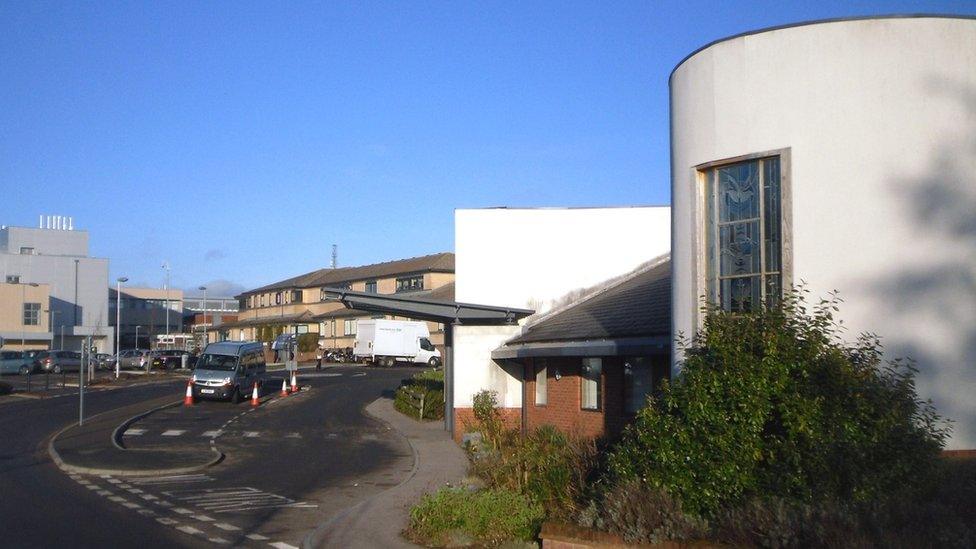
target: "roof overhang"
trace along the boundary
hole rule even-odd
[[[362,311],[388,314],[448,324],[453,323],[465,325],[494,325],[515,324],[521,319],[534,314],[532,310],[515,308],[442,301],[391,294],[374,294],[327,287],[322,289],[323,295],[341,303],[348,308]]]
[[[562,357],[633,356],[641,356],[662,354],[670,351],[670,338],[666,336],[623,338],[594,340],[581,340],[546,342],[524,343],[509,345],[504,345],[492,351],[491,358],[495,360],[513,360],[529,358]]]

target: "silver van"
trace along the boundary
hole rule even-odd
[[[196,398],[228,399],[235,403],[239,403],[250,395],[254,384],[260,384],[266,372],[263,345],[259,342],[232,342],[226,341],[208,345],[197,361],[191,378],[193,395]]]

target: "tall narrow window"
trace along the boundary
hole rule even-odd
[[[601,388],[602,358],[582,358],[581,387],[581,408],[585,410],[599,410],[601,407]]]
[[[377,293],[377,281],[374,280],[370,281],[365,281],[365,292],[375,294]]]
[[[536,370],[535,377],[535,404],[538,406],[543,406],[547,404],[547,364],[544,359],[535,361]]]
[[[357,319],[346,319],[344,322],[344,335],[356,335],[357,331]]]
[[[624,363],[624,410],[628,413],[634,414],[646,404],[647,395],[651,392],[653,385],[653,375],[651,361],[648,357],[627,357]]]
[[[779,157],[770,157],[715,167],[707,171],[707,207],[706,227],[709,299],[726,311],[753,311],[762,303],[773,304],[781,298],[782,286],[782,262],[780,164]]]

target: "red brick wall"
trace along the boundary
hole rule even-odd
[[[599,410],[585,410],[581,408],[581,375],[582,359],[577,357],[547,358],[547,404],[535,405],[535,371],[539,360],[526,360],[525,376],[527,429],[534,429],[543,425],[552,425],[565,433],[585,437],[616,437],[632,419],[634,415],[624,412],[624,357],[603,357],[601,383],[601,405]],[[462,434],[472,429],[465,428],[465,422],[474,425],[473,411],[469,408],[456,408],[455,437],[459,441]],[[521,410],[517,408],[502,409],[504,420],[509,428],[519,428],[521,424]],[[655,386],[662,377],[667,377],[668,361],[664,356],[658,358],[654,378]],[[561,378],[556,381],[555,374],[558,369]]]
[[[472,408],[455,408],[455,414],[454,437],[457,442],[461,442],[464,433],[475,431],[477,423]],[[506,428],[517,429],[521,427],[521,408],[500,408],[500,412],[502,420]]]
[[[599,410],[585,410],[581,408],[581,358],[548,358],[547,383],[547,404],[535,405],[535,368],[539,361],[535,361],[527,368],[527,425],[530,430],[546,424],[552,425],[564,432],[580,436],[591,437],[615,436],[630,419],[622,414],[623,379],[621,358],[613,357],[604,358],[601,379],[601,404]],[[561,375],[559,381],[554,377],[557,369]]]

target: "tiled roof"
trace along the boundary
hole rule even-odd
[[[334,285],[343,283],[390,276],[400,274],[431,272],[454,272],[455,266],[455,256],[450,251],[436,254],[368,265],[332,269],[328,268],[318,270],[244,292],[242,295],[289,288],[304,288]]]
[[[520,336],[508,342],[508,344],[643,337],[670,335],[671,293],[670,258],[666,256],[648,263],[621,279],[617,279],[604,288],[528,326]]]

